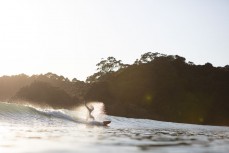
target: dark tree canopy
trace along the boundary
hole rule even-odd
[[[20,89],[13,98],[14,99],[25,101],[28,101],[35,104],[40,105],[46,105],[51,106],[55,108],[70,108],[75,105],[79,102],[79,98],[75,97],[74,98],[69,95],[62,89],[53,86],[48,83],[42,82],[38,82],[36,81],[31,84]]]
[[[55,74],[48,72],[50,73],[37,75],[28,76],[24,74],[22,74],[11,76],[6,76],[0,77],[0,100],[3,101],[8,101],[14,97],[17,92],[22,88],[28,86],[32,83],[36,81],[37,82],[42,82],[50,84],[52,86],[59,88],[64,91],[69,95],[72,97],[76,97],[80,100],[83,100],[84,95],[87,90],[90,86],[82,81],[80,81],[75,78],[71,81],[63,76],[59,76]]]
[[[165,54],[161,54],[157,52],[156,53],[148,52],[143,54],[142,54],[140,58],[141,59],[136,59],[135,63],[133,64],[139,64],[137,65],[141,64],[148,63],[155,59],[155,58],[160,57],[165,57],[166,55]]]
[[[95,74],[94,74],[88,77],[86,81],[90,83],[97,81],[100,77],[104,76],[105,74],[112,73],[121,69],[124,68],[128,67],[128,65],[127,64],[123,64],[121,60],[115,60],[117,59],[113,57],[109,57],[107,59],[103,59],[97,64],[96,64],[98,73],[97,71]]]
[[[182,122],[200,124],[229,125],[229,94],[226,92],[229,91],[229,75],[228,66],[216,68],[211,63],[207,63],[204,65],[196,65],[192,62],[186,63],[186,59],[178,55],[168,55],[148,52],[144,54],[133,64],[121,70],[112,73],[112,75],[108,73],[103,76],[102,79],[98,79],[97,83],[93,84],[86,96],[87,99],[92,100],[96,100],[105,102],[108,112],[112,115],[117,115],[131,117],[149,118],[158,120],[178,122]]]

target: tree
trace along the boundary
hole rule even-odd
[[[78,81],[75,77],[74,79],[73,77],[72,82],[78,82],[79,80]]]
[[[229,70],[229,65],[225,65],[225,67],[224,68],[228,70]]]
[[[89,83],[95,82],[97,80],[103,75],[101,72],[96,72],[98,73],[95,73],[92,75],[88,77],[87,76],[86,82]]]
[[[120,70],[118,69],[128,66],[124,64],[123,64],[121,60],[117,60],[113,57],[108,57],[108,58],[104,60],[103,58],[96,66],[99,67],[96,69],[100,72],[105,74],[106,73],[114,72],[115,71]]]
[[[140,58],[141,59],[135,59],[137,60],[133,63],[138,65],[141,64],[148,63],[154,60],[155,58],[160,57],[165,57],[166,55],[165,54],[161,54],[157,52],[156,53],[148,52],[143,54],[142,54]]]
[[[178,63],[185,63],[186,59],[185,58],[178,55],[175,55],[175,61]]]
[[[123,64],[121,60],[115,60],[117,59],[113,57],[109,57],[107,59],[103,59],[97,64],[96,64],[98,73],[97,71],[95,74],[94,74],[88,77],[87,76],[86,82],[91,83],[97,81],[100,77],[105,75],[108,74],[112,73],[119,70],[120,69],[125,68],[129,66],[128,64]]]

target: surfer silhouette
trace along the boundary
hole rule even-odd
[[[91,114],[94,109],[94,107],[90,105],[90,107],[88,106],[87,105],[85,101],[84,100],[84,104],[88,111],[87,121],[88,119],[88,118],[94,121],[95,120],[94,116],[91,115],[93,114]]]

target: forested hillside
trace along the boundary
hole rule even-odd
[[[130,117],[148,118],[166,121],[181,122],[200,124],[229,125],[229,73],[229,66],[215,68],[209,63],[202,65],[195,65],[191,62],[186,62],[185,58],[178,56],[174,56],[155,53],[146,53],[132,65],[127,66],[123,69],[122,64],[119,70],[115,72],[109,68],[110,69],[105,69],[107,63],[108,67],[113,62],[108,59],[98,68],[97,76],[94,80],[89,76],[88,81],[93,82],[92,87],[85,97],[89,100],[97,100],[105,102],[107,107],[107,112],[113,115],[118,115]]]
[[[11,76],[6,76],[0,77],[0,101],[17,102],[17,103],[24,102],[29,102],[38,105],[45,105],[57,108],[69,108],[75,105],[84,100],[84,95],[87,91],[89,87],[89,84],[85,83],[74,78],[71,81],[67,78],[51,73],[46,74],[34,75],[30,77],[24,74],[17,75]]]

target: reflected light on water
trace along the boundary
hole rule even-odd
[[[10,129],[8,127],[1,125],[0,128],[0,152],[2,153],[6,152],[6,150],[12,146],[12,145],[8,139],[7,137],[11,137]]]
[[[62,126],[51,127],[47,126],[40,126],[34,127],[36,126],[13,125],[0,125],[0,153],[9,153],[7,152],[23,153],[28,151],[43,152],[48,149],[54,150],[68,150],[75,147],[79,149],[82,148],[87,148],[88,144],[96,144],[98,140],[98,135],[102,134],[104,129],[99,127],[93,127],[87,126],[83,124],[77,124],[73,123],[72,126],[70,123],[68,127]]]

